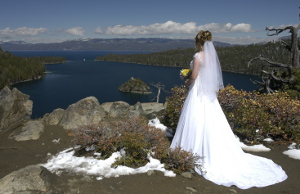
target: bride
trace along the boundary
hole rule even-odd
[[[194,169],[203,177],[219,185],[229,186],[234,185],[242,189],[247,189],[251,187],[263,187],[281,182],[285,180],[287,176],[280,166],[274,163],[272,160],[246,153],[240,147],[221,108],[217,98],[218,90],[224,88],[221,69],[217,54],[212,41],[212,34],[208,31],[200,31],[195,38],[196,47],[198,51],[194,56],[191,66],[192,73],[186,84],[189,88],[188,94],[183,107],[178,124],[171,146],[171,148],[180,147],[187,151],[191,151],[204,158],[199,161],[201,165],[201,169]]]

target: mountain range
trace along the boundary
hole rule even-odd
[[[155,38],[141,38],[133,39],[125,38],[105,39],[91,38],[89,39],[78,39],[70,40],[58,43],[36,43],[34,44],[21,41],[0,41],[0,47],[4,50],[10,51],[19,50],[122,50],[145,51],[162,51],[181,48],[179,49],[194,48],[195,46],[193,39],[177,39]],[[231,44],[214,41],[215,46],[223,47],[232,46]]]

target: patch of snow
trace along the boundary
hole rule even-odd
[[[72,172],[78,174],[84,174],[96,176],[98,181],[104,178],[117,177],[124,175],[128,175],[141,173],[145,173],[150,170],[155,170],[163,172],[165,176],[174,177],[177,175],[173,172],[165,169],[163,164],[161,164],[159,160],[155,159],[148,155],[149,162],[144,166],[137,168],[132,168],[125,166],[120,165],[118,166],[112,166],[118,159],[122,157],[121,152],[116,152],[112,154],[109,158],[102,160],[91,157],[80,157],[74,156],[75,151],[71,148],[58,153],[56,156],[55,156],[48,160],[48,162],[42,165],[50,171],[60,175],[63,171]]]
[[[289,146],[288,147],[289,150],[283,152],[283,154],[284,154],[290,157],[291,158],[295,159],[300,160],[300,149],[297,149],[297,144],[295,143],[293,143]]]
[[[242,149],[246,151],[257,152],[267,152],[271,150],[271,149],[266,147],[262,144],[254,145],[249,146],[240,141],[240,140],[236,135],[236,139],[239,143]]]
[[[156,117],[155,119],[150,120],[149,119],[148,126],[157,128],[163,130],[161,131],[166,131],[167,129],[167,127],[165,125],[161,124],[159,119]]]
[[[270,138],[266,138],[262,141],[271,142],[275,141],[274,140]]]
[[[157,128],[163,130],[161,131],[166,131],[166,136],[169,137],[173,137],[174,131],[172,129],[168,128],[164,125],[160,123],[160,120],[156,117],[155,119],[149,120],[148,125],[148,126]]]

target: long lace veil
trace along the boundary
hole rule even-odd
[[[213,44],[212,41],[206,41],[203,46],[204,59],[204,63],[200,65],[200,73],[201,75],[198,80],[203,83],[198,83],[203,87],[199,87],[199,93],[201,93],[208,96],[211,100],[215,99],[219,90],[224,88],[221,68],[217,53]]]

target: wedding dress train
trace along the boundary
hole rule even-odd
[[[205,80],[199,81],[203,75],[201,66],[195,83],[190,86],[187,97],[185,101],[174,137],[172,141],[171,148],[179,146],[183,149],[197,154],[204,158],[199,161],[202,167],[194,170],[205,178],[219,185],[229,186],[234,185],[242,189],[246,189],[252,187],[263,187],[281,182],[287,178],[287,176],[280,166],[276,164],[271,160],[243,152],[224,114],[216,96],[213,98],[205,93],[202,89]],[[203,55],[196,53],[194,57],[198,59],[202,66],[204,62]]]

